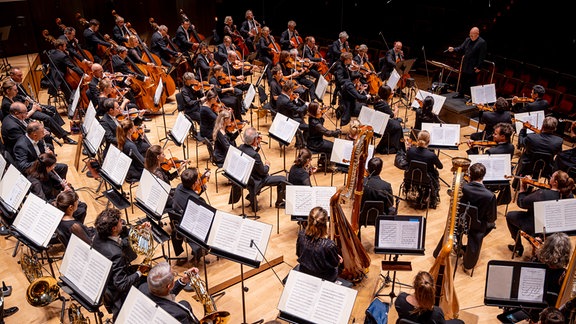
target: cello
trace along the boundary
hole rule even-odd
[[[191,28],[192,32],[189,41],[192,43],[198,43],[198,44],[202,43],[206,43],[205,40],[206,39],[202,34],[198,33],[194,25],[192,24],[191,23]],[[185,14],[183,9],[180,9],[179,12],[183,21],[186,20],[190,21],[186,14]],[[193,46],[193,50],[196,51],[197,47],[196,45],[194,48]]]
[[[78,66],[88,75],[92,76],[91,64],[87,62],[94,62],[93,55],[89,51],[82,49],[77,39],[75,37],[73,41],[78,50],[78,54],[84,59],[80,61],[77,57],[73,56],[71,57],[76,64]],[[60,18],[56,18],[56,24],[64,34],[67,27],[62,23]]]
[[[318,49],[318,45],[314,45],[313,52],[314,58],[322,59],[323,60],[317,62],[317,69],[319,73],[323,75],[323,76],[327,81],[331,81],[332,77],[330,73],[327,72],[329,72],[329,68],[321,54]]]
[[[269,34],[268,36],[270,40],[270,45],[269,43],[268,48],[272,51],[270,52],[272,55],[272,61],[273,65],[277,65],[279,63],[280,55],[281,50],[277,43],[276,43],[273,35]]]
[[[183,80],[182,78],[184,73],[192,70],[188,63],[187,59],[183,55],[179,55],[181,56],[171,58],[171,63],[176,71],[176,82],[179,84],[183,84]],[[168,44],[173,50],[177,52],[181,52],[179,48],[172,41],[169,36],[165,37]],[[153,18],[149,18],[149,22],[151,26],[155,31],[158,29],[158,25]],[[171,89],[167,81],[167,87],[170,94]],[[175,87],[173,93],[175,92]]]

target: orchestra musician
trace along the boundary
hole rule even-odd
[[[552,117],[546,117],[543,122],[540,134],[536,133],[527,134],[527,129],[525,126],[519,131],[518,146],[525,149],[520,158],[518,164],[519,164],[518,175],[525,175],[531,173],[535,162],[535,154],[547,153],[553,158],[562,150],[563,140],[561,137],[555,135],[556,128],[558,123],[556,118]],[[553,166],[552,164],[546,166],[547,169],[551,170]],[[550,163],[553,162],[551,158]]]
[[[433,112],[434,100],[433,96],[426,96],[422,102],[421,107],[416,110],[416,116],[415,120],[414,129],[416,132],[422,129],[422,123],[442,123],[442,120]],[[410,136],[416,136],[413,131]]]
[[[248,185],[249,194],[247,198],[250,203],[251,210],[255,212],[259,210],[257,202],[257,196],[262,188],[265,186],[276,186],[277,190],[277,196],[275,204],[276,208],[285,208],[285,188],[287,180],[285,176],[269,175],[270,161],[263,161],[258,151],[259,150],[262,137],[254,127],[249,127],[244,131],[243,138],[243,144],[239,146],[240,150],[255,160],[254,164]]]
[[[223,39],[223,42],[217,46],[216,52],[215,55],[215,60],[221,65],[225,63],[228,58],[228,52],[230,51],[234,51],[236,50],[236,46],[232,43],[232,39],[229,35],[225,35]]]
[[[517,95],[512,98],[513,111],[516,113],[530,112],[539,111],[544,111],[549,108],[549,102],[543,98],[545,94],[545,88],[541,85],[533,85],[529,99],[533,102],[530,102],[522,101]]]
[[[560,170],[567,172],[572,168],[576,168],[576,147],[571,149],[562,151],[557,154],[555,158],[555,169]],[[572,138],[576,137],[576,122],[572,122],[570,129],[570,133]]]
[[[169,314],[180,323],[191,324],[199,323],[188,301],[184,300],[176,302],[175,297],[182,291],[186,285],[190,283],[190,276],[186,275],[176,280],[174,271],[168,262],[161,262],[152,267],[147,277],[147,282],[142,284],[139,289],[158,306]],[[198,274],[199,269],[194,267],[185,271],[191,275]]]
[[[92,103],[95,108],[98,107],[98,98],[101,94],[101,90],[99,89],[99,85],[100,81],[104,78],[104,71],[103,66],[97,63],[94,63],[91,68],[92,72],[92,77],[88,85],[88,89],[86,92],[88,98]],[[99,115],[97,116],[101,116],[102,110]]]
[[[367,168],[368,176],[364,178],[362,201],[363,206],[368,201],[380,201],[384,202],[384,211],[385,215],[395,215],[397,212],[394,206],[394,196],[391,184],[384,180],[380,176],[383,165],[382,159],[378,157],[372,157],[368,162]]]
[[[396,67],[397,63],[398,63],[404,60],[404,56],[402,48],[403,46],[402,42],[398,41],[395,41],[392,49],[389,49],[386,53],[384,57],[379,60],[380,67],[381,69],[380,78],[384,81],[388,80],[393,71]]]
[[[459,93],[453,98],[464,98],[464,94],[470,96],[470,87],[477,85],[477,76],[483,63],[487,53],[487,43],[480,35],[480,31],[478,27],[472,27],[469,33],[469,37],[466,38],[462,44],[456,47],[448,47],[449,52],[463,53],[463,59],[461,71],[460,84]]]
[[[107,147],[112,144],[113,145],[117,145],[116,130],[120,124],[116,117],[122,114],[122,109],[117,100],[111,98],[107,98],[102,101],[101,106],[106,113],[100,119],[100,123],[104,129],[105,133],[104,137]],[[107,80],[103,80],[101,83],[110,82]]]
[[[340,59],[336,61],[333,65],[333,73],[335,81],[335,89],[332,98],[331,106],[336,106],[336,100],[341,94],[341,88],[345,80],[350,79],[350,72],[349,67],[353,60],[353,54],[349,52],[345,52],[340,55]]]
[[[206,93],[204,104],[200,108],[200,135],[204,138],[212,138],[212,134],[214,129],[215,122],[217,118],[219,112],[224,108],[223,105],[219,104],[217,95],[215,91],[211,90]]]
[[[117,92],[118,90],[114,88],[110,79],[104,78],[100,80],[97,88],[99,92],[99,95],[96,99],[97,104],[95,105],[97,116],[104,116],[109,109],[110,108],[103,104],[106,100],[111,99],[115,101],[122,100],[122,102],[118,104],[120,109],[118,114],[113,116],[115,119],[121,112],[127,111],[127,107],[130,101],[126,97],[112,98],[112,94]]]
[[[308,108],[308,103],[304,102],[299,99],[299,95],[294,92],[295,83],[291,80],[287,80],[282,87],[282,93],[278,97],[276,102],[276,106],[277,112],[294,120],[300,123],[298,135],[299,133],[308,131],[308,125],[305,123],[304,118]],[[299,135],[297,138],[297,142],[304,139]],[[303,146],[303,140],[302,143],[297,143],[297,146]]]
[[[469,167],[470,181],[462,186],[462,195],[460,202],[477,208],[478,212],[477,216],[478,222],[472,221],[468,230],[468,238],[467,245],[462,247],[464,256],[463,259],[463,270],[467,275],[474,268],[480,255],[483,239],[496,227],[495,223],[497,216],[497,202],[494,193],[487,189],[482,182],[486,173],[486,167],[481,163],[474,163]],[[434,252],[435,258],[442,248],[443,237]]]
[[[128,38],[130,35],[130,33],[125,24],[125,22],[124,18],[118,15],[117,14],[115,21],[115,25],[113,28],[112,33],[112,37],[117,44],[122,45],[128,43]]]
[[[401,150],[406,150],[402,142],[401,142],[403,135],[403,129],[401,124],[401,120],[398,116],[398,104],[394,105],[394,109],[390,106],[390,102],[393,96],[393,92],[388,85],[384,84],[378,90],[378,94],[376,102],[374,104],[374,110],[388,114],[390,117],[382,137],[375,149],[375,152],[382,154],[386,154],[395,153]]]
[[[236,138],[240,135],[240,131],[236,128],[232,127],[235,131],[229,131],[230,125],[236,123],[232,119],[229,111],[224,109],[220,111],[216,119],[212,136],[212,140],[214,144],[214,158],[217,165],[223,165],[228,151],[228,147],[232,146],[236,147]]]
[[[308,148],[316,152],[327,153],[320,156],[318,163],[318,167],[324,166],[327,163],[326,156],[331,154],[334,143],[325,139],[324,136],[329,137],[338,137],[341,133],[341,129],[331,130],[324,127],[324,112],[318,103],[310,103],[308,106],[308,120],[309,126],[308,131],[308,135],[306,143]]]
[[[92,240],[96,233],[95,227],[88,227],[74,217],[78,209],[79,205],[84,203],[79,201],[79,196],[75,191],[69,190],[71,191],[64,191],[60,192],[53,203],[53,205],[64,213],[64,214],[57,228],[57,232],[65,247],[67,245],[70,239],[73,234],[88,244],[92,244]]]
[[[245,70],[243,62],[239,58],[236,51],[229,51],[228,53],[227,60],[222,64],[223,72],[229,77],[233,76],[236,80],[236,85],[233,86],[243,91],[247,91],[250,87],[250,83],[246,82],[246,77],[252,74],[251,70]]]
[[[426,163],[428,173],[432,181],[433,189],[430,196],[430,208],[435,209],[440,200],[439,194],[439,173],[437,169],[442,169],[443,165],[436,154],[428,148],[430,141],[430,133],[425,130],[419,132],[417,140],[416,146],[413,146],[410,139],[405,141],[407,149],[406,158],[409,164],[413,160]]]
[[[245,12],[245,19],[242,23],[240,29],[240,33],[244,39],[246,44],[250,51],[250,53],[254,51],[256,47],[256,43],[258,42],[259,31],[261,28],[260,24],[254,19],[254,15],[251,9]]]
[[[100,38],[100,36],[98,32],[100,27],[100,22],[94,18],[89,21],[89,27],[84,30],[83,35],[85,40],[86,46],[86,50],[92,53],[95,63],[102,63],[103,58],[99,57],[97,54],[97,49],[99,45],[101,45],[108,48],[112,47],[112,44]]]
[[[49,52],[48,54],[54,66],[53,66],[57,71],[50,70],[48,77],[52,82],[53,87],[49,87],[48,93],[55,96],[58,95],[57,90],[61,90],[64,95],[68,103],[71,99],[72,90],[64,78],[68,68],[81,77],[84,75],[84,71],[74,64],[73,64],[66,51],[67,47],[67,41],[60,39],[58,39],[53,42],[55,50]]]
[[[182,53],[169,48],[166,41],[166,37],[168,37],[168,27],[164,25],[159,25],[157,31],[152,34],[150,49],[151,52],[159,57],[161,61],[162,65],[168,68],[168,75],[172,71],[174,67],[170,62],[173,57],[181,57]]]
[[[361,89],[365,90],[365,87],[360,83],[361,74],[357,72],[352,72],[350,75],[350,79],[345,79],[340,90],[341,92],[341,103],[340,108],[342,113],[341,118],[341,126],[348,125],[352,116],[358,117],[362,105],[361,102],[366,102],[373,96],[357,89]]]
[[[518,231],[521,230],[531,236],[535,236],[534,213],[534,202],[573,198],[572,191],[575,187],[574,180],[568,176],[568,174],[562,171],[557,171],[552,174],[549,180],[550,189],[542,188],[529,193],[528,188],[528,183],[524,181],[521,182],[517,200],[517,206],[526,210],[520,211],[511,211],[506,214],[506,222],[511,236],[513,240],[517,240]],[[508,248],[519,256],[522,256],[524,249],[521,239],[518,239],[515,244],[508,245]],[[526,178],[531,179],[531,176],[526,176]]]
[[[177,107],[181,111],[193,121],[200,122],[200,108],[205,98],[203,90],[195,90],[192,86],[197,82],[195,77],[192,72],[185,72],[183,75],[183,79],[184,85],[181,87],[180,92],[182,96],[184,103],[183,107]]]
[[[306,229],[299,231],[296,246],[296,254],[298,257],[299,271],[322,279],[331,282],[336,282],[339,272],[338,266],[343,262],[342,256],[340,256],[335,242],[328,237],[328,213],[323,207],[314,207],[309,214]]]
[[[266,70],[266,76],[269,83],[272,78],[272,74],[271,70],[273,67],[273,57],[272,50],[270,47],[272,35],[270,35],[270,29],[266,26],[262,28],[261,34],[256,45],[257,55],[258,60],[262,61],[268,67]]]
[[[217,93],[220,100],[224,105],[233,109],[234,115],[240,117],[245,110],[243,108],[243,92],[241,89],[234,87],[228,76],[225,74],[222,66],[218,64],[215,64],[209,77],[209,82]]]
[[[138,80],[143,81],[147,80],[148,77],[142,74],[136,72],[128,66],[127,62],[128,56],[128,49],[123,46],[117,46],[116,54],[112,55],[112,70],[116,73],[120,73],[124,75],[129,75],[133,76]],[[152,65],[154,63],[146,63]]]
[[[145,142],[141,139],[144,135],[139,136],[137,140],[133,140],[133,134],[138,132],[138,130],[130,118],[125,118],[120,123],[116,131],[117,145],[118,149],[131,158],[132,162],[127,173],[126,179],[131,180],[140,180],[144,167],[144,158],[143,156],[150,145],[147,142],[137,146],[137,142]]]
[[[280,65],[275,65],[271,70],[272,75],[272,79],[269,80],[270,102],[274,116],[277,110],[277,100],[282,92],[282,85],[286,82],[283,77],[282,69]]]
[[[115,208],[107,208],[97,215],[95,222],[96,233],[92,243],[92,247],[108,259],[112,261],[112,265],[103,296],[103,302],[108,312],[113,314],[113,320],[115,320],[126,298],[131,287],[137,285],[143,275],[139,270],[131,273],[130,266],[130,262],[136,259],[137,255],[133,250],[131,245],[128,241],[128,231],[123,225],[123,221],[121,218],[121,211]],[[150,224],[145,221],[144,226],[150,228]]]
[[[171,168],[167,168],[167,170],[163,167],[163,163],[170,165],[176,161],[166,158],[163,147],[157,144],[155,144],[150,146],[146,152],[145,157],[144,164],[144,168],[154,175],[159,179],[166,183],[170,184],[171,180],[175,179],[178,175],[178,171],[170,172]],[[166,204],[168,206],[172,206],[172,201],[173,191],[171,190],[169,194],[168,201]]]
[[[329,48],[327,53],[327,57],[331,65],[340,58],[341,58],[341,54],[346,52],[351,54],[351,51],[348,42],[349,35],[345,31],[341,31],[339,35],[338,39],[331,44]]]
[[[318,79],[320,74],[319,70],[318,63],[322,62],[322,63],[326,64],[326,60],[319,54],[315,39],[312,35],[305,38],[305,44],[302,49],[302,58],[309,61],[314,63],[310,69],[312,76],[316,79]]]
[[[570,237],[566,233],[558,232],[547,236],[542,245],[536,252],[537,260],[546,265],[546,276],[545,281],[547,282],[545,296],[546,303],[550,306],[554,306],[555,305],[566,274],[566,268],[570,260],[570,254],[572,250]],[[540,309],[535,309],[530,315],[536,315],[539,313]]]
[[[289,51],[290,58],[286,59],[280,59],[283,63],[283,72],[287,77],[295,80],[304,87],[306,88],[307,98],[310,101],[319,101],[316,95],[316,87],[315,82],[309,79],[308,77],[312,77],[316,80],[319,76],[319,73],[317,71],[311,70],[311,66],[306,66],[305,64],[306,62],[299,57],[297,49],[294,48]],[[287,64],[288,60],[290,60],[291,64]]]
[[[26,120],[32,112],[27,111],[26,106],[20,102],[15,102],[10,105],[9,114],[2,121],[1,129],[2,141],[5,147],[5,153],[9,161],[14,155],[14,147],[19,139],[26,136],[26,128],[28,124]],[[52,141],[48,132],[46,132],[44,141],[50,145],[52,145]],[[5,83],[13,81],[8,81],[3,82]],[[13,93],[16,92],[14,88]]]
[[[505,98],[499,97],[496,102],[494,106],[494,111],[490,112],[485,112],[481,110],[479,113],[480,115],[479,119],[485,126],[483,131],[471,134],[470,137],[471,140],[487,140],[491,141],[494,130],[494,126],[499,123],[505,123],[512,124],[511,116],[508,103]]]
[[[293,48],[297,48],[302,44],[298,44],[298,40],[301,38],[298,33],[295,29],[296,25],[296,21],[290,20],[287,24],[287,29],[282,32],[279,41],[282,50],[286,50],[288,51]]]
[[[64,40],[68,43],[66,48],[70,55],[76,58],[80,61],[86,63],[90,66],[93,62],[86,59],[84,57],[80,52],[81,50],[78,46],[78,40],[75,38],[76,34],[76,30],[72,27],[66,27],[63,34],[58,38]]]
[[[177,29],[175,35],[174,41],[175,45],[179,48],[182,53],[188,53],[195,50],[200,44],[191,42],[191,38],[190,35],[195,27],[192,25],[189,19],[183,19],[182,23]]]
[[[310,176],[315,172],[317,168],[311,166],[312,158],[312,154],[310,150],[304,147],[298,150],[298,154],[296,159],[290,169],[288,175],[288,182],[292,185],[296,185],[311,186]]]
[[[196,58],[195,66],[198,77],[201,81],[209,81],[209,76],[211,68],[216,64],[217,64],[214,59],[213,53],[210,53],[208,49],[208,45],[204,43],[201,43],[198,49],[199,53]]]
[[[493,128],[492,141],[496,143],[496,145],[492,146],[487,150],[486,149],[486,154],[509,154],[512,158],[514,154],[515,150],[514,146],[511,142],[511,138],[514,132],[513,126],[509,123],[505,123],[501,122],[496,124]],[[474,146],[474,141],[470,140],[468,142],[470,149],[466,151],[469,154],[478,154],[479,152],[478,146]]]

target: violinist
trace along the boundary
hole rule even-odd
[[[395,41],[392,49],[388,50],[383,58],[381,58],[379,62],[381,70],[380,76],[383,81],[386,81],[390,76],[398,63],[404,60],[404,55],[402,50],[403,44],[399,41]]]
[[[537,111],[541,111],[545,110],[549,108],[549,102],[543,98],[545,94],[545,88],[540,85],[533,85],[530,96],[528,102],[528,103],[517,96],[512,97],[512,103],[513,107],[512,110],[516,113],[530,112]]]
[[[222,104],[218,102],[218,98],[215,91],[211,90],[206,93],[205,100],[203,104],[200,109],[200,135],[204,138],[212,138],[212,134],[213,132],[216,119],[219,113],[223,108]]]
[[[388,85],[382,85],[378,90],[378,94],[377,99],[374,105],[375,110],[388,114],[390,117],[383,135],[374,152],[381,154],[386,154],[395,153],[401,150],[406,150],[402,142],[401,142],[403,135],[403,129],[401,124],[401,120],[398,116],[398,108],[397,103],[392,110],[390,104],[394,93]]]
[[[245,12],[245,18],[246,20],[242,22],[240,29],[240,33],[244,38],[246,44],[251,52],[255,51],[256,44],[260,35],[261,25],[254,19],[254,15],[251,9]]]
[[[341,126],[348,125],[350,121],[352,116],[357,117],[362,106],[361,102],[365,102],[369,100],[372,96],[369,94],[363,94],[358,91],[358,88],[361,84],[360,79],[361,75],[357,72],[352,72],[350,75],[350,79],[344,79],[341,90],[341,103],[340,107],[341,111]],[[348,53],[344,53],[347,54],[352,54]]]
[[[175,35],[174,42],[179,49],[184,53],[189,53],[190,51],[194,51],[198,48],[199,44],[191,42],[191,38],[190,36],[193,32],[194,27],[191,23],[189,19],[184,19],[181,24],[177,29]]]
[[[334,145],[332,141],[329,141],[323,138],[324,136],[331,137],[338,137],[341,133],[340,129],[330,130],[324,127],[324,110],[320,107],[318,103],[310,103],[308,107],[308,120],[309,126],[307,142],[307,147],[316,152],[327,153],[321,156],[318,162],[318,168],[326,165],[325,157],[331,154]]]
[[[95,108],[97,112],[97,116],[104,116],[108,111],[108,107],[105,106],[104,102],[109,99],[116,101],[119,105],[120,110],[118,114],[114,115],[114,119],[124,111],[126,111],[129,100],[124,97],[119,97],[117,98],[113,96],[118,96],[118,92],[113,86],[111,80],[105,78],[100,81],[98,85],[98,89],[100,93],[97,99],[97,104]],[[121,102],[117,101],[121,99]]]
[[[94,63],[91,68],[92,73],[92,77],[88,85],[87,96],[94,106],[97,107],[98,103],[98,99],[101,93],[99,86],[100,81],[104,78],[104,70],[101,64],[97,63]]]
[[[302,85],[300,85],[296,78],[300,77],[303,72],[304,74],[304,69],[296,70],[296,63],[289,51],[282,50],[280,54],[279,61],[279,66],[281,67],[284,80],[293,80],[295,88],[293,92],[298,93],[299,97],[306,98],[309,89]]]
[[[336,106],[336,100],[341,94],[341,88],[346,79],[350,80],[350,72],[349,67],[352,63],[353,59],[353,54],[349,52],[345,52],[340,55],[340,59],[336,61],[333,65],[333,74],[335,81],[335,89],[332,98],[331,106]]]
[[[560,137],[555,135],[556,128],[558,123],[557,119],[553,117],[546,117],[543,122],[541,133],[535,133],[527,134],[527,129],[524,127],[519,131],[518,146],[525,149],[520,158],[518,164],[518,171],[517,175],[524,175],[531,174],[533,171],[534,165],[537,159],[536,154],[550,154],[550,163],[552,163],[555,156],[562,151],[563,139]],[[548,164],[545,169],[552,170],[553,164]]]
[[[406,157],[408,163],[413,160],[426,163],[427,167],[427,171],[432,181],[433,189],[430,196],[430,208],[435,209],[440,200],[439,193],[439,173],[437,169],[442,169],[443,165],[436,154],[428,148],[430,141],[430,132],[423,130],[418,133],[418,138],[415,146],[413,146],[411,141],[406,141],[407,150]]]
[[[556,155],[555,160],[555,169],[560,170],[567,172],[571,168],[576,168],[576,147],[570,149],[562,151]],[[570,129],[570,134],[572,138],[576,138],[576,122],[572,122]]]
[[[308,103],[303,102],[299,99],[299,95],[294,92],[295,83],[291,80],[287,80],[282,87],[282,93],[278,97],[276,103],[277,112],[281,114],[299,122],[300,124],[300,129],[306,129],[308,128],[304,121],[304,115],[306,114],[308,107]]]
[[[234,116],[241,116],[243,111],[243,91],[233,86],[229,76],[225,74],[222,66],[218,64],[213,66],[211,75],[209,77],[209,83],[213,86],[213,90],[217,92],[220,101],[228,107],[232,107],[234,112]]]
[[[112,37],[117,44],[122,45],[128,43],[128,38],[130,35],[130,33],[127,28],[125,22],[124,18],[118,15],[117,14],[115,21],[115,25],[113,28],[112,33]]]
[[[362,197],[362,206],[368,201],[380,201],[384,202],[384,211],[385,215],[395,215],[396,211],[394,207],[394,198],[391,184],[384,180],[380,176],[383,165],[382,159],[378,157],[373,157],[368,161],[367,168],[368,175],[364,180],[363,186],[364,190]]]
[[[351,53],[348,41],[349,35],[345,32],[347,31],[343,31],[339,33],[338,40],[334,41],[330,46],[328,50],[327,54],[330,64],[335,63],[340,57],[341,59],[341,54],[346,52]]]
[[[280,38],[279,42],[282,50],[286,50],[288,51],[293,48],[298,48],[301,44],[298,43],[299,40],[301,43],[301,38],[298,33],[295,29],[296,25],[296,21],[290,20],[287,24],[287,29],[282,32]]]
[[[499,123],[494,126],[494,130],[492,140],[496,145],[492,147],[485,151],[486,154],[509,154],[512,158],[514,154],[515,150],[514,146],[511,142],[511,138],[514,132],[513,126],[509,123]]]
[[[133,139],[133,135],[138,132],[138,130],[130,118],[126,118],[120,122],[116,131],[117,145],[118,149],[131,158],[132,161],[129,168],[126,178],[128,180],[140,180],[144,167],[144,159],[143,155],[150,146],[148,143],[144,150],[144,145],[139,145],[137,144],[143,142],[140,137],[136,140]]]
[[[286,74],[289,78],[294,78],[298,83],[307,88],[308,97],[310,101],[318,101],[319,98],[316,95],[316,89],[315,82],[309,79],[310,76],[316,80],[319,76],[319,72],[311,69],[312,65],[310,61],[306,61],[302,59],[298,56],[298,49],[291,49],[289,53],[291,62],[288,66],[292,66],[291,70],[291,74]]]
[[[362,82],[366,84],[366,75],[371,72],[375,72],[374,71],[368,70],[365,69],[365,63],[370,63],[368,55],[368,47],[364,44],[362,44],[357,47],[357,54],[353,57],[353,61],[359,66],[359,70],[362,75]]]
[[[100,23],[97,19],[91,19],[89,22],[89,27],[84,30],[83,34],[86,44],[86,48],[93,56],[95,63],[101,63],[103,58],[100,58],[97,54],[97,49],[99,45],[101,45],[108,48],[112,47],[112,44],[102,39],[101,38],[99,33]]]
[[[326,60],[324,58],[315,56],[317,55],[314,54],[317,53],[317,47],[314,36],[308,36],[307,38],[306,36],[305,44],[302,50],[302,55],[303,59],[308,60],[312,62],[321,62],[326,63]],[[318,69],[317,64],[313,64],[312,70],[318,71]]]
[[[120,124],[116,117],[122,114],[123,108],[119,105],[118,101],[112,98],[104,98],[100,106],[106,113],[100,119],[100,123],[105,131],[104,138],[108,148],[109,144],[117,145],[116,130]],[[109,80],[102,80],[101,83],[109,83]]]
[[[549,179],[549,189],[538,189],[532,192],[528,192],[528,184],[533,181],[529,175],[525,177],[530,181],[521,181],[517,202],[518,207],[526,210],[522,211],[511,211],[506,214],[506,220],[512,239],[516,241],[518,231],[521,230],[532,236],[535,236],[534,217],[534,202],[573,198],[572,191],[575,187],[574,180],[566,173],[562,171],[555,171]],[[523,254],[524,248],[520,239],[516,244],[507,245],[510,250],[515,252],[520,256]]]
[[[53,67],[58,71],[51,71],[48,77],[51,79],[55,89],[51,87],[48,93],[56,95],[53,91],[61,90],[68,102],[71,98],[72,90],[64,78],[68,68],[78,75],[81,79],[84,75],[84,71],[73,63],[67,53],[67,41],[60,39],[58,39],[53,42],[55,49],[48,54],[54,66]]]
[[[270,94],[270,102],[274,115],[277,110],[277,100],[282,92],[282,86],[286,81],[284,79],[282,69],[280,65],[276,65],[271,69],[272,77],[269,82]]]
[[[154,54],[158,55],[161,60],[162,65],[168,68],[168,71],[171,72],[174,67],[170,62],[173,57],[179,57],[183,54],[181,53],[169,48],[166,41],[166,37],[168,37],[168,28],[164,25],[159,25],[157,31],[153,33],[151,40],[150,51]]]
[[[177,162],[173,159],[166,158],[163,147],[156,144],[149,147],[145,155],[144,168],[164,182],[170,184],[171,180],[175,179],[179,175],[176,166]],[[168,199],[167,206],[171,206],[172,204],[173,191],[171,189]]]
[[[492,135],[494,131],[494,126],[499,123],[505,123],[512,124],[511,116],[508,103],[505,98],[499,97],[495,103],[493,112],[486,112],[480,111],[479,121],[485,124],[484,130],[481,132],[471,134],[470,137],[471,140],[479,140],[483,139],[488,140],[492,140]]]
[[[228,52],[230,51],[234,51],[236,50],[236,46],[232,43],[232,39],[229,35],[225,35],[223,39],[223,42],[217,46],[217,49],[215,54],[215,58],[217,62],[221,65],[225,63],[228,58]]]
[[[251,70],[245,69],[244,62],[240,60],[236,52],[237,51],[229,51],[228,54],[227,61],[223,63],[222,67],[225,74],[233,80],[237,81],[234,87],[239,89],[243,91],[247,91],[250,87],[250,83],[246,82],[246,77],[252,74]]]
[[[422,102],[421,107],[416,110],[416,117],[414,127],[415,131],[420,131],[422,128],[422,123],[442,123],[442,120],[433,112],[434,100],[433,96],[426,96]],[[411,136],[415,136],[414,132],[411,132]]]
[[[216,64],[213,53],[210,52],[207,44],[201,43],[199,46],[199,53],[196,59],[195,66],[198,76],[201,81],[209,81],[209,77],[210,69]]]
[[[221,110],[216,119],[212,136],[211,138],[214,144],[214,158],[217,165],[222,166],[226,157],[229,147],[232,146],[236,147],[236,139],[240,133],[236,127],[234,126],[235,122],[232,118],[230,112],[227,110]]]
[[[72,27],[66,27],[64,30],[64,34],[59,37],[59,39],[64,39],[67,43],[67,50],[70,55],[78,59],[78,60],[89,64],[90,66],[93,62],[90,61],[86,59],[79,53],[81,50],[78,46],[78,41],[75,37],[76,33],[75,29]]]
[[[257,52],[257,56],[258,60],[262,61],[268,67],[266,70],[266,76],[269,83],[272,79],[272,74],[271,70],[273,67],[273,50],[270,46],[272,43],[271,37],[272,39],[273,37],[270,33],[270,29],[266,26],[262,28],[261,36],[260,36],[256,45]]]
[[[180,90],[184,103],[183,107],[178,107],[180,111],[183,111],[192,121],[200,122],[200,108],[202,103],[205,99],[205,97],[202,89],[196,91],[193,87],[194,83],[198,82],[192,72],[185,72],[183,76],[183,80],[184,84]]]
[[[302,148],[298,150],[298,155],[292,166],[289,171],[288,176],[288,182],[292,185],[311,186],[310,176],[318,169],[311,166],[312,158],[312,154],[310,150],[306,148]]]

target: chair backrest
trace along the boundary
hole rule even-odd
[[[398,323],[401,324],[418,324],[420,323],[416,322],[406,319],[399,319]]]
[[[208,151],[210,159],[210,161],[214,166],[218,166],[215,160],[213,144],[208,138],[203,138],[202,141],[202,143],[204,143]]]
[[[184,100],[183,96],[181,92],[179,92],[175,94],[175,97],[177,105],[177,110],[179,111],[183,111],[184,109],[185,103],[184,105]]]
[[[383,201],[365,201],[359,216],[359,222],[360,226],[364,225],[365,227],[369,225],[374,226],[375,224],[376,218],[380,215],[384,214],[385,205]]]
[[[422,184],[426,185],[430,184],[431,180],[427,171],[427,164],[424,162],[412,160],[409,165],[409,169],[405,172],[404,181],[406,182],[410,182],[414,184]]]
[[[543,153],[537,152],[532,154],[531,164],[531,168],[526,169],[530,172],[531,171],[532,178],[537,179],[543,177],[548,178],[552,173],[553,154],[547,153]]]

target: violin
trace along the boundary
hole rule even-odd
[[[529,97],[519,97],[515,98],[512,98],[510,99],[517,103],[530,103],[534,102],[534,99]]]
[[[160,161],[160,165],[163,170],[168,172],[169,171],[173,168],[177,170],[179,170],[183,165],[187,163],[188,162],[184,160],[180,160],[175,157],[173,157],[169,159],[165,157]]]
[[[192,81],[191,88],[195,91],[208,91],[212,89],[213,87],[214,86],[207,81],[203,81],[201,82],[197,80],[193,80],[195,81]]]
[[[116,118],[118,121],[121,121],[128,117],[131,120],[133,120],[138,117],[142,114],[146,112],[146,110],[139,110],[136,108],[131,108],[127,111],[125,111],[118,115]]]
[[[145,133],[144,127],[140,126],[139,125],[136,129],[136,131],[131,134],[131,139],[132,141],[136,141],[142,137],[142,139]]]
[[[480,112],[481,111],[493,112],[495,111],[494,107],[493,107],[486,105],[480,104],[476,104],[476,108],[478,108]]]
[[[459,145],[466,143],[470,145],[471,146],[491,147],[498,145],[498,143],[494,141],[476,140],[478,141],[465,142],[461,142]]]
[[[193,190],[199,195],[200,195],[207,189],[207,185],[206,185],[209,180],[209,179],[211,172],[209,168],[206,168],[204,172],[200,177],[199,181],[195,182]]]
[[[519,122],[523,124],[523,127],[531,130],[535,133],[539,134],[540,132],[541,134],[541,130],[531,124],[530,122],[526,121],[518,120],[520,119],[511,118],[512,122]]]
[[[509,179],[512,178],[519,179],[522,183],[533,186],[538,188],[545,189],[549,189],[551,188],[550,184],[539,182],[535,180],[528,177],[525,177],[512,175],[510,176],[504,176]]]
[[[235,70],[244,69],[244,71],[251,71],[254,66],[254,65],[244,61],[237,60],[237,61],[232,64],[232,66]]]

